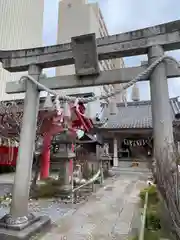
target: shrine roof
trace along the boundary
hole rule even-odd
[[[98,124],[94,124],[99,128],[104,129],[128,129],[126,128],[133,129],[151,129],[152,127],[152,120],[151,105],[151,101],[139,101],[137,102],[128,102],[126,107],[124,103],[117,103],[117,111],[116,115],[111,115],[105,116],[105,110],[102,114],[102,116],[99,122],[95,122]],[[171,98],[169,102],[170,102],[172,118],[174,122],[180,122],[180,103],[177,98]]]
[[[100,141],[96,135],[88,134],[90,133],[85,133],[83,137],[76,141],[76,143],[80,143],[78,144],[83,143],[81,144],[85,143],[83,144],[90,143],[90,144],[94,143],[98,145],[102,145],[102,141]]]

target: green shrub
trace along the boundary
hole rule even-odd
[[[32,192],[31,197],[36,199],[41,198],[51,198],[56,196],[60,192],[60,188],[63,184],[62,185],[62,181],[53,179],[54,178],[49,178],[44,181],[44,184],[37,185],[34,191]]]
[[[45,181],[45,185],[52,186],[62,186],[63,185],[63,181],[60,179],[57,180],[53,178],[47,178]]]
[[[145,230],[144,240],[160,240],[161,235],[160,231],[155,231]]]
[[[144,204],[146,193],[147,191],[148,193],[148,202],[149,206],[151,204],[155,204],[159,202],[158,192],[156,186],[152,185],[153,186],[150,186],[142,190],[141,191],[139,195],[143,204]]]
[[[148,192],[148,203],[146,215],[146,229],[155,230],[155,231],[161,229],[160,218],[160,210],[159,212],[160,207],[159,205],[160,203],[158,195],[158,192],[156,186],[153,185],[146,188],[141,191],[139,196],[140,196],[143,205],[144,205],[146,193]]]
[[[157,230],[161,229],[160,216],[159,208],[159,204],[155,204],[157,205],[152,205],[149,207],[148,207],[146,215],[146,228],[150,230]]]
[[[131,237],[130,239],[127,240],[138,240],[138,237],[136,236],[135,237]]]
[[[56,196],[57,193],[58,195],[59,189],[55,186],[53,186],[48,184],[44,184],[39,186],[38,187],[36,193],[35,199],[36,198],[51,198]]]

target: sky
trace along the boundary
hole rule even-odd
[[[142,0],[91,0],[88,2],[98,2],[105,20],[108,30],[110,35],[129,31],[156,25],[167,22],[176,20],[180,20],[180,0],[152,0],[148,1]],[[58,19],[58,4],[59,0],[45,0],[44,23],[44,28],[43,41],[44,45],[51,45],[56,44],[57,23]],[[168,80],[169,89],[169,93],[170,97],[180,96],[180,78],[174,78]],[[134,66],[138,66],[142,60],[147,60],[147,56],[138,56],[132,57],[124,58],[125,66],[128,67]],[[150,91],[148,82],[142,82],[138,83],[140,91],[141,100],[146,100],[150,99]],[[174,57],[180,62],[180,50],[168,52],[167,54]],[[47,75],[51,76],[54,75],[54,70],[50,69],[52,70],[48,70]],[[130,98],[130,89],[127,94]]]

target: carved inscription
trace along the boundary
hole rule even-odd
[[[83,43],[82,45],[82,53],[83,53],[81,58],[82,64],[82,66],[80,67],[87,69],[87,68],[91,68],[91,67],[93,64],[92,60],[93,61],[91,54],[89,54],[88,49],[84,47],[84,50],[83,47]]]
[[[75,61],[75,65],[76,73],[78,76],[84,76],[93,74],[97,74],[99,73],[98,60],[97,50],[96,43],[95,34],[87,34],[89,35],[85,35],[77,37],[72,38],[72,48],[73,56]]]
[[[138,40],[135,40],[122,43],[118,44],[118,49],[124,50],[135,49],[140,48],[146,46],[147,46],[148,43],[147,39],[142,39]],[[117,51],[117,48],[116,49]]]
[[[158,35],[164,33],[165,33],[165,28],[161,26],[156,26],[152,27],[140,30],[135,31],[128,33],[130,34],[132,39],[137,38],[142,38],[146,37],[144,38],[149,37],[154,35]]]
[[[158,25],[160,26],[155,26],[148,28],[138,30],[125,33],[117,34],[118,35],[114,35],[107,37],[109,36],[97,40],[97,44],[98,46],[115,42],[124,42],[128,41],[142,38],[146,38],[154,36],[161,34],[164,34],[166,31],[165,25]]]
[[[158,36],[154,36],[147,38],[135,39],[128,41],[127,41],[120,43],[115,43],[111,45],[105,47],[108,48],[105,50],[111,52],[126,51],[131,50],[131,49],[136,51],[140,51],[141,47],[143,49],[145,49],[155,44],[160,44],[165,42],[166,40],[166,35],[160,35],[157,37]],[[136,54],[134,51],[133,54]],[[173,41],[175,39],[174,37]],[[101,53],[101,50],[100,51]],[[141,53],[142,55],[142,52]]]

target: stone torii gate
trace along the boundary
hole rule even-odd
[[[2,62],[3,68],[11,72],[28,71],[28,74],[45,86],[51,89],[62,89],[120,83],[127,83],[147,68],[144,66],[120,69],[103,72],[99,72],[98,65],[98,60],[103,60],[144,54],[148,54],[148,62],[151,64],[163,55],[165,51],[174,50],[180,48],[180,21],[171,22],[152,27],[106,37],[95,40],[95,34],[90,34],[73,38],[71,43],[52,46],[29,49],[9,51],[0,51],[0,61]],[[8,94],[26,92],[24,104],[24,115],[20,138],[20,144],[13,194],[13,199],[10,214],[5,216],[0,222],[0,236],[10,236],[20,234],[24,236],[33,231],[39,226],[47,223],[48,219],[41,218],[36,219],[29,215],[28,210],[29,185],[31,177],[32,159],[36,129],[37,116],[39,100],[39,93],[43,88],[37,87],[32,81],[20,82],[11,82],[7,83],[6,90]],[[173,143],[173,130],[169,102],[167,78],[180,77],[180,69],[171,61],[162,62],[156,67],[151,75],[146,75],[139,80],[146,81],[150,80],[152,107],[154,146],[155,154],[165,147],[167,143]],[[76,71],[76,75],[54,77],[45,79],[38,79],[43,68],[62,66],[71,64],[75,64]],[[33,225],[36,220],[39,220],[38,224]],[[31,225],[30,230],[26,229]],[[15,234],[13,230],[17,230]]]

